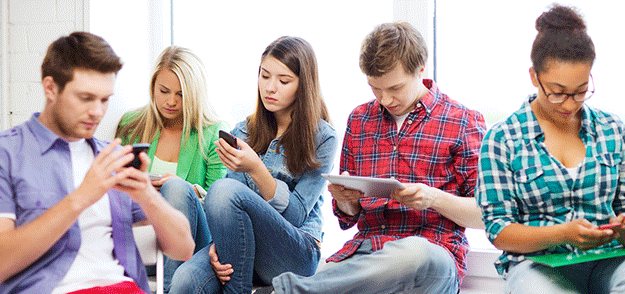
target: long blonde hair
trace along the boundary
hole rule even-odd
[[[202,61],[189,49],[172,45],[163,50],[157,59],[149,86],[150,100],[149,104],[137,110],[135,117],[129,123],[117,126],[116,137],[127,137],[130,142],[152,142],[157,133],[164,128],[163,118],[158,111],[155,103],[154,88],[157,75],[164,70],[171,70],[178,78],[182,89],[183,131],[184,142],[187,143],[192,130],[196,130],[198,134],[198,145],[202,154],[204,154],[203,137],[203,127],[217,123],[219,119],[210,104],[207,95],[206,74]]]

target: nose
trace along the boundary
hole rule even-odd
[[[561,107],[566,110],[568,111],[572,111],[579,107],[580,103],[580,102],[575,101],[573,96],[568,96],[566,100],[562,102],[561,103]]]
[[[387,106],[392,100],[392,98],[390,94],[386,91],[381,91],[378,97],[378,99],[379,103],[383,106]]]
[[[274,79],[270,79],[265,86],[265,90],[269,93],[275,93],[277,88],[276,84],[277,82],[278,81]]]
[[[94,117],[99,118],[103,117],[107,107],[107,104],[99,101],[96,101],[92,106],[90,109],[89,114]]]
[[[167,98],[169,98],[165,101],[168,106],[175,106],[177,103],[177,98],[176,93],[170,93]]]

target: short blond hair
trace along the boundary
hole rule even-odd
[[[362,72],[369,76],[378,77],[383,75],[388,72],[392,71],[400,61],[403,66],[405,71],[409,74],[415,74],[419,69],[425,65],[428,55],[427,47],[424,39],[420,33],[411,25],[405,22],[394,22],[381,24],[375,27],[373,31],[367,35],[363,42],[361,47],[359,64]]]

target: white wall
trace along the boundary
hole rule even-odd
[[[62,35],[66,35],[76,30],[88,30],[88,22],[84,21],[88,10],[88,1],[76,0],[3,0],[0,21],[4,33],[1,42],[0,63],[0,75],[2,80],[0,93],[2,129],[19,124],[29,118],[33,112],[41,111],[45,102],[41,85],[40,66],[48,46],[53,41]]]

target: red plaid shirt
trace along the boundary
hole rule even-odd
[[[479,112],[470,110],[441,93],[433,81],[425,79],[424,83],[431,91],[418,102],[405,120],[399,132],[393,117],[375,100],[359,106],[350,114],[343,144],[341,158],[341,171],[347,171],[352,175],[386,178],[394,177],[401,182],[412,183],[423,183],[455,195],[473,198],[476,179],[479,150],[486,128],[483,116]],[[364,239],[371,239],[374,251],[381,249],[384,243],[410,236],[420,236],[448,250],[455,259],[460,281],[466,270],[465,256],[469,248],[463,228],[432,209],[420,211],[409,208],[394,200],[387,198],[368,197],[360,199],[361,210],[359,214],[352,217],[340,211],[333,200],[334,213],[338,216],[341,229],[347,229],[357,224],[359,231],[343,248],[329,258],[328,261],[340,261],[352,255],[360,245]]]

